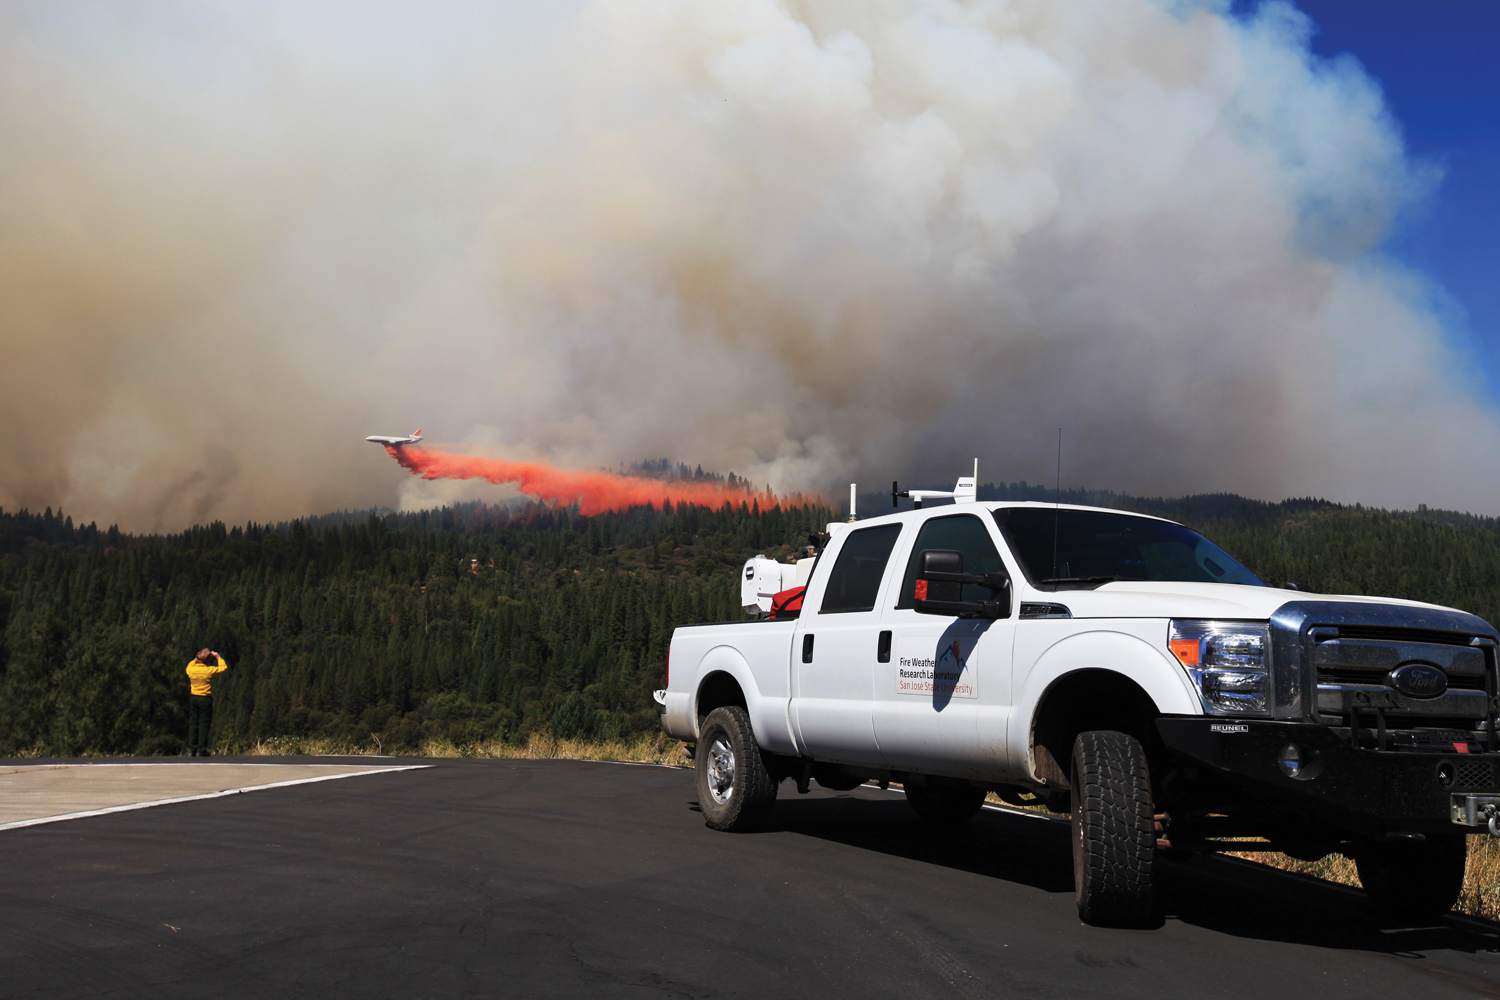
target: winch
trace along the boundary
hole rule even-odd
[[[1474,827],[1484,825],[1491,836],[1500,838],[1500,795],[1462,794],[1452,794],[1451,811],[1452,822],[1459,825]]]

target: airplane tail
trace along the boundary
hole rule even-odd
[[[419,427],[411,436],[414,438],[420,438],[422,435],[422,431]]]

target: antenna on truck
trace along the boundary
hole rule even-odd
[[[1056,484],[1054,496],[1054,541],[1052,567],[1052,577],[1058,577],[1057,563],[1060,508],[1060,476],[1062,433],[1061,426],[1058,431]]]
[[[851,482],[850,487],[849,514],[847,522],[852,523],[857,520],[856,513],[856,504],[857,484]]]

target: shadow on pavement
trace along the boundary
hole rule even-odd
[[[1330,948],[1372,951],[1413,958],[1429,951],[1500,952],[1500,924],[1453,915],[1442,926],[1408,929],[1381,928],[1368,914],[1362,891],[1222,856],[1193,856],[1183,860],[1163,858],[1158,862],[1158,897],[1161,916],[1224,934]],[[919,821],[899,796],[881,800],[855,795],[782,798],[777,804],[766,832],[788,832],[1037,888],[1046,892],[1071,895],[1073,887],[1069,829],[1065,822],[987,809],[969,823],[955,829],[934,829]],[[1475,978],[1492,992],[1496,983]]]
[[[847,795],[802,798],[778,800],[768,829],[797,833],[851,846],[1038,888],[1051,893],[1073,892],[1070,846],[1066,828],[1039,820],[986,811],[967,824],[952,829],[932,828],[918,819],[899,794],[885,801]],[[1026,850],[1006,849],[1004,843],[1020,834],[1028,840]]]

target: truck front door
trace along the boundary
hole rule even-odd
[[[792,647],[792,686],[791,715],[803,754],[821,759],[878,766],[882,763],[872,725],[872,667],[876,658],[882,582],[890,556],[903,527],[898,523],[847,530],[822,557],[808,589]],[[824,572],[822,562],[832,556],[832,568]]]
[[[1015,608],[1005,620],[974,620],[918,613],[912,608],[918,554],[925,549],[957,550],[964,555],[964,572],[1007,572],[989,523],[968,513],[932,517],[922,522],[910,546],[901,550],[906,565],[898,586],[888,587],[883,599],[878,655],[873,678],[875,735],[888,767],[982,778],[995,776],[1007,770],[1006,733],[1009,710]],[[962,600],[984,600],[994,596],[985,588],[965,585]]]

